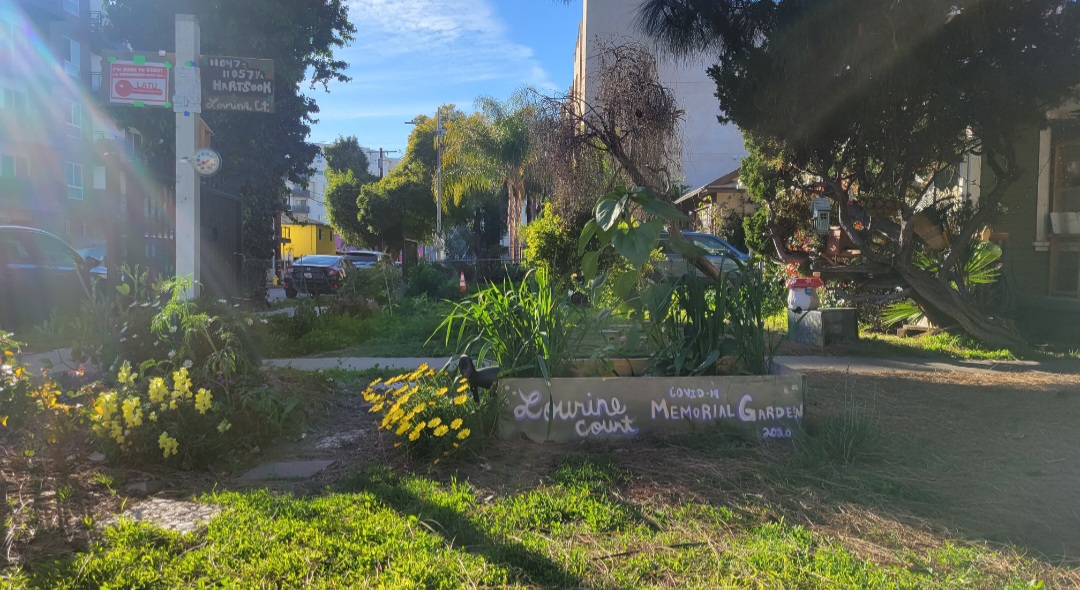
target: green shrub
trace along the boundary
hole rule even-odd
[[[474,354],[478,365],[489,358],[501,367],[500,375],[520,377],[550,377],[564,375],[569,367],[569,360],[581,356],[582,340],[587,331],[584,327],[589,318],[579,309],[569,305],[567,292],[551,282],[547,271],[541,269],[531,273],[518,283],[508,280],[501,286],[492,285],[459,303],[431,337],[443,331],[447,345],[456,334],[457,352]]]
[[[405,273],[406,294],[410,296],[425,295],[432,298],[445,299],[454,297],[458,289],[458,284],[455,276],[451,276],[451,271],[443,267],[431,264],[426,261],[418,261],[415,265],[409,266]]]
[[[390,305],[400,301],[404,290],[404,283],[403,274],[399,268],[390,263],[381,263],[370,267],[357,269],[349,273],[337,294],[341,298],[356,296],[375,301],[384,306]]]
[[[561,283],[569,281],[572,275],[580,270],[580,258],[577,254],[578,244],[578,236],[581,228],[571,228],[554,210],[552,202],[547,202],[540,217],[523,228],[524,250],[524,258],[527,266],[547,271],[554,281]]]
[[[484,436],[490,435],[494,428],[497,409],[497,396],[484,395],[479,404],[472,399],[463,380],[422,365],[415,371],[395,376],[384,382],[376,379],[363,393],[364,400],[373,404],[369,411],[383,416],[379,427],[394,433],[399,440],[395,446],[403,445],[410,454],[424,458],[434,458],[434,463],[462,450]]]

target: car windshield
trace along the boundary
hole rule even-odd
[[[718,238],[714,236],[703,234],[692,234],[686,236],[689,241],[702,248],[706,251],[708,256],[720,256],[725,255],[730,256],[735,252]]]
[[[374,263],[378,262],[379,254],[371,252],[353,252],[345,254],[352,262],[359,262]]]
[[[311,256],[306,256],[295,262],[295,264],[300,265],[323,266],[332,266],[340,259],[336,256],[310,255]]]

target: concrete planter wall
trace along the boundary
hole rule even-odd
[[[563,443],[595,439],[630,438],[650,433],[677,433],[712,428],[727,428],[757,439],[790,438],[801,422],[804,412],[805,379],[803,375],[780,369],[777,374],[762,376],[565,378],[553,378],[550,390],[543,379],[504,379],[498,383],[498,393],[505,401],[499,417],[499,436],[506,439],[525,437],[535,442]]]

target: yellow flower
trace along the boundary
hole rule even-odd
[[[438,426],[442,423],[442,419],[439,417],[435,417],[433,418],[427,422],[428,427],[433,428],[437,427]]]
[[[165,399],[168,393],[168,389],[163,378],[159,377],[154,377],[150,382],[148,392],[149,400],[153,403],[162,403]]]
[[[184,367],[173,373],[173,381],[174,397],[183,397],[188,400],[192,395],[190,390],[191,384],[188,374],[187,368]]]
[[[434,433],[436,437],[440,437],[446,434],[450,430],[446,425],[442,425],[435,429]]]
[[[125,361],[118,372],[117,379],[122,384],[129,384],[134,383],[136,376],[135,374],[131,372],[131,366],[129,362]]]
[[[432,464],[433,466],[438,464],[440,459],[437,458]]]
[[[412,411],[413,414],[417,414],[421,412],[424,408],[425,404],[421,403],[414,407]]]
[[[463,440],[468,437],[471,433],[471,430],[468,428],[464,428],[459,431],[459,432],[456,438],[459,439]]]
[[[453,448],[459,448],[460,445],[456,442],[452,444]]]
[[[470,388],[469,387],[467,383],[463,383],[456,391],[459,393],[461,393],[466,391]]]
[[[177,409],[178,405],[176,400],[174,398],[169,404],[169,408],[175,410]]]
[[[421,432],[417,430],[414,430],[409,434],[408,439],[411,441],[415,441],[419,439]]]
[[[453,403],[456,405],[463,405],[467,400],[467,396],[463,394],[458,396],[453,399]]]
[[[157,416],[156,412],[151,412],[149,416],[149,419],[152,421],[157,421]]]
[[[399,425],[395,432],[396,435],[399,436],[403,435],[406,431],[408,431],[411,425],[408,421],[402,421]]]
[[[382,378],[377,378],[369,384],[369,388],[371,388],[381,383],[382,382]]]
[[[159,446],[163,451],[164,457],[167,458],[171,455],[176,455],[178,451],[178,441],[168,435],[167,431],[163,431],[158,440]]]
[[[461,418],[456,418],[451,422],[450,427],[455,430],[456,430],[461,426],[462,422],[463,422]]]
[[[201,414],[205,414],[211,407],[212,395],[210,391],[201,387],[195,397],[195,409]]]
[[[221,423],[216,427],[219,433],[223,434],[231,428],[231,423],[227,419],[223,419]]]
[[[446,394],[449,390],[450,389],[446,387],[442,387],[433,394],[436,396],[442,396]]]
[[[382,410],[384,406],[384,402],[379,402],[379,403],[373,406],[369,409],[369,413],[374,413],[378,412]]]

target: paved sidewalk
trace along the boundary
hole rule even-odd
[[[906,358],[883,359],[866,357],[814,356],[778,356],[774,361],[788,368],[800,372],[827,371],[846,371],[857,374],[886,374],[896,372],[1035,372],[1073,374],[1080,375],[1080,360],[1014,361],[996,361]],[[378,366],[388,368],[414,369],[422,363],[437,369],[456,358],[320,358],[270,359],[263,362],[268,366],[286,366],[301,370],[335,369],[364,370]]]
[[[414,370],[422,364],[426,364],[432,368],[439,369],[452,360],[451,367],[456,369],[456,357],[432,358],[387,358],[352,357],[348,358],[310,358],[270,359],[264,360],[264,366],[283,367],[309,371],[333,369],[356,370],[365,370],[375,368],[393,368],[407,370]]]
[[[793,370],[801,372],[818,371],[846,371],[859,374],[883,374],[895,372],[1034,372],[1072,374],[1080,374],[1080,360],[1062,359],[1052,359],[1043,361],[1021,360],[977,360],[902,358],[887,359],[868,357],[816,356],[777,356],[775,361]]]

